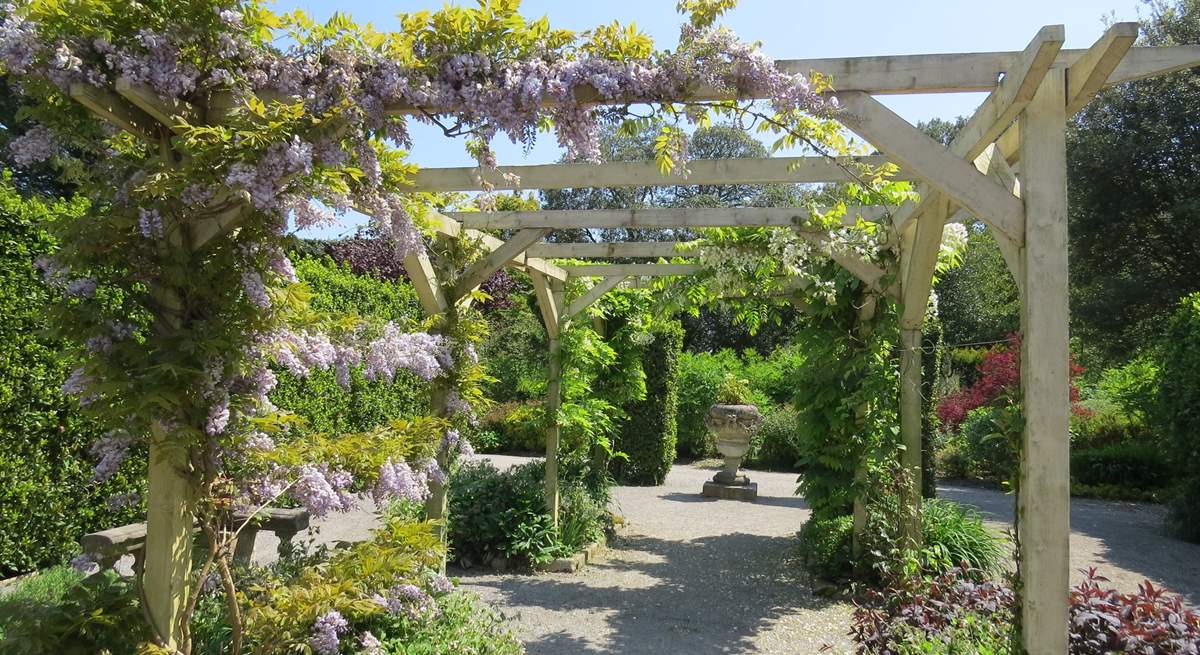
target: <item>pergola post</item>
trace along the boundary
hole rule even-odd
[[[558,525],[560,499],[558,475],[559,426],[558,413],[561,403],[562,360],[560,335],[568,318],[563,307],[563,286],[561,281],[531,271],[530,274],[548,338],[548,369],[547,390],[543,407],[545,435],[546,439],[544,491],[545,503],[554,525]]]
[[[1068,650],[1069,532],[1069,376],[1067,204],[1065,142],[1066,74],[1062,68],[1052,69],[1020,118],[1021,191],[1026,210],[1024,253],[1025,296],[1022,305],[1021,386],[1025,421],[1020,460],[1018,522],[1020,573],[1024,584],[1021,594],[1020,618],[1024,651],[1033,655],[1058,655]]]
[[[436,271],[426,254],[410,254],[404,258],[404,266],[424,311],[430,317],[443,315],[448,322],[455,320],[454,298],[448,299],[438,281]],[[433,480],[429,480],[430,496],[425,500],[424,511],[426,519],[440,522],[434,530],[442,544],[446,543],[447,533],[444,523],[447,505],[447,495],[445,485]],[[444,417],[447,413],[448,386],[444,380],[435,379],[430,386],[430,415],[436,417]],[[439,456],[438,463],[445,471],[448,463],[443,456]],[[441,564],[443,571],[446,563],[443,556]],[[451,326],[447,325],[442,328],[447,331]]]
[[[901,437],[903,447],[899,458],[902,471],[907,475],[900,500],[902,512],[901,535],[907,548],[918,548],[921,541],[921,521],[920,517],[922,478],[922,417],[922,384],[923,380],[922,353],[922,330],[918,329],[902,329],[900,333],[900,402],[899,406]]]
[[[147,525],[144,562],[141,581],[148,615],[154,632],[164,640],[169,649],[180,647],[183,637],[182,618],[189,594],[193,545],[193,529],[196,492],[194,481],[190,477],[187,449],[181,444],[171,442],[171,436],[160,423],[153,426],[149,454]]]
[[[853,505],[853,521],[852,550],[855,558],[862,554],[863,540],[867,525],[867,511],[864,490],[868,481],[868,472],[866,466],[866,452],[862,452],[856,465],[854,475],[854,482],[856,489]],[[859,309],[856,330],[857,337],[865,343],[872,335],[872,327],[870,323],[875,317],[877,309],[877,298],[873,295],[869,294],[863,297],[863,304]],[[856,422],[861,424],[869,411],[868,405],[864,403],[855,409]]]

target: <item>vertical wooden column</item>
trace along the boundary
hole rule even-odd
[[[190,476],[187,450],[182,444],[172,443],[171,436],[159,423],[153,427],[149,454],[147,527],[142,582],[147,611],[154,631],[165,640],[170,649],[181,645],[182,631],[181,620],[189,594],[192,558],[195,487]]]
[[[431,479],[429,486],[430,490],[430,497],[425,501],[424,510],[425,516],[428,520],[443,522],[446,516],[447,510],[447,491],[445,485]],[[441,379],[435,379],[430,388],[430,416],[443,417],[447,415],[447,405],[448,387],[445,381]],[[444,523],[439,523],[435,530],[442,543],[446,543],[447,535]],[[444,472],[449,475],[448,463],[444,455],[439,454],[438,463]]]
[[[545,457],[546,461],[545,478],[545,501],[554,523],[557,527],[560,501],[558,475],[558,455],[560,434],[557,417],[561,401],[561,383],[562,367],[561,344],[557,335],[549,340],[549,370],[547,390],[544,406],[546,446]]]
[[[1026,212],[1024,257],[1025,295],[1022,305],[1023,344],[1021,356],[1021,381],[1025,424],[1020,468],[1018,519],[1022,589],[1020,615],[1024,650],[1032,655],[1060,655],[1068,650],[1069,532],[1069,380],[1067,194],[1065,150],[1065,71],[1053,68],[1046,77],[1033,100],[1020,117],[1021,190]]]
[[[901,534],[908,548],[919,547],[921,539],[920,513],[922,481],[922,420],[923,416],[922,389],[922,331],[918,329],[901,329],[900,392],[900,424],[903,449],[899,458],[901,467],[908,477],[908,483],[903,488],[903,496],[900,500],[903,509],[902,516]]]
[[[543,406],[546,438],[544,492],[546,506],[551,515],[554,525],[558,524],[560,500],[558,474],[559,427],[558,416],[561,400],[562,358],[560,336],[568,319],[567,312],[563,302],[564,283],[531,270],[530,275],[548,339],[548,372],[546,397]]]

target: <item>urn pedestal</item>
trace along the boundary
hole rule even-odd
[[[705,425],[717,435],[717,449],[724,459],[724,468],[715,475],[713,479],[704,484],[702,495],[710,497],[749,501],[754,501],[757,496],[757,484],[740,472],[742,460],[749,448],[751,434],[762,424],[762,416],[754,405],[718,405],[711,407],[705,418]]]

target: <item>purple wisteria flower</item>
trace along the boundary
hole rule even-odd
[[[452,368],[445,338],[440,335],[433,335],[426,333],[405,333],[393,321],[384,326],[383,334],[368,345],[364,363],[365,367],[364,374],[370,380],[382,379],[393,383],[396,372],[402,369],[408,370],[425,380],[431,380],[444,369]]]
[[[429,491],[426,481],[420,476],[403,460],[394,461],[389,458],[380,468],[378,479],[372,493],[374,500],[379,504],[390,499],[420,502],[429,497]]]
[[[339,634],[343,633],[349,629],[349,622],[336,610],[330,610],[316,619],[312,628],[312,635],[309,640],[309,644],[317,655],[337,655],[340,645]]]
[[[414,620],[437,615],[438,609],[434,598],[414,584],[401,584],[390,589],[384,594],[376,594],[373,599],[377,603],[383,607],[392,615],[402,615]]]
[[[155,209],[140,208],[139,211],[139,218],[138,220],[139,230],[144,237],[157,239],[163,237],[163,222],[161,214]]]
[[[383,651],[382,642],[372,633],[367,631],[361,634],[359,639],[362,655],[382,655]]]
[[[450,593],[454,590],[454,584],[450,579],[444,575],[438,574],[439,575],[434,575],[430,581],[430,588],[435,594],[442,595]]]
[[[211,436],[217,436],[224,433],[230,421],[230,398],[228,393],[222,390],[216,394],[216,400],[210,407],[205,427],[205,432]]]
[[[13,139],[8,146],[13,162],[19,166],[26,167],[48,160],[57,152],[58,147],[51,132],[46,128],[39,125],[32,128],[22,135]]]
[[[331,511],[345,512],[354,508],[354,498],[348,491],[353,479],[348,472],[335,469],[331,470],[327,465],[303,464],[296,470],[297,480],[291,493],[302,503],[313,517],[323,516]]]
[[[132,443],[132,437],[124,432],[110,431],[93,442],[90,448],[90,454],[97,462],[94,468],[93,477],[93,482],[104,482],[113,476],[128,456],[128,451]]]
[[[76,556],[71,559],[69,563],[74,570],[84,575],[89,575],[98,571],[100,567],[96,559],[93,555],[84,553]]]
[[[472,445],[466,438],[461,435],[457,429],[452,428],[447,430],[442,439],[439,446],[439,452],[453,455],[456,454],[463,458],[470,459],[476,455]]]
[[[270,307],[270,299],[261,276],[257,271],[245,271],[242,275],[242,283],[243,289],[249,301],[256,306],[264,309]]]

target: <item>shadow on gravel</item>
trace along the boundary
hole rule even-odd
[[[800,509],[810,509],[803,498],[797,497],[787,497],[765,496],[760,495],[753,503],[762,505],[795,508]],[[675,502],[696,503],[717,503],[730,501],[708,497],[698,494],[678,492],[670,492],[660,496],[662,499]]]
[[[798,562],[793,562],[795,539],[735,533],[679,542],[640,536],[620,537],[614,545],[621,557],[599,562],[586,569],[587,583],[578,576],[517,575],[472,581],[472,572],[464,572],[464,582],[494,587],[504,598],[504,605],[520,613],[520,607],[539,607],[562,611],[582,611],[590,617],[603,616],[605,630],[563,630],[525,643],[531,654],[645,653],[703,655],[754,651],[753,638],[788,612],[827,607],[832,601],[814,596]],[[597,576],[613,586],[599,586]],[[797,644],[798,652],[809,650]]]
[[[1110,564],[1162,585],[1183,596],[1190,605],[1200,605],[1200,544],[1192,544],[1166,535],[1163,526],[1164,508],[1155,505],[1072,498],[1070,522],[1072,531],[1099,541],[1103,549],[1099,555]],[[1011,524],[1013,515],[1013,498],[1000,491],[977,487],[945,485],[938,488],[939,497],[976,507],[985,518]],[[1111,568],[1100,562],[1095,562],[1101,573]]]

